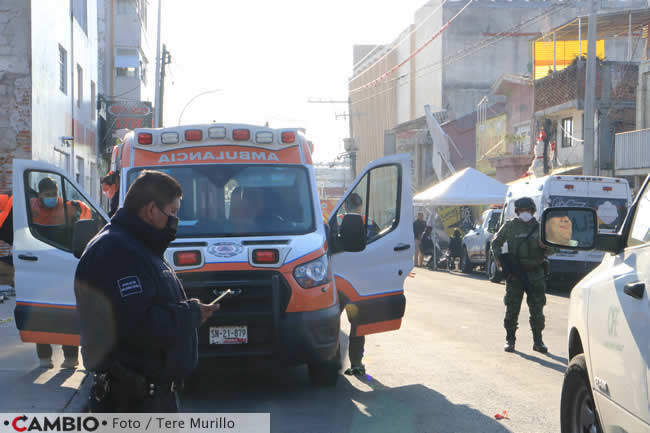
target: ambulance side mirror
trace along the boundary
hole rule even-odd
[[[365,225],[362,216],[358,214],[346,214],[343,218],[339,231],[340,238],[344,251],[351,252],[359,252],[364,250],[366,245],[366,236]]]
[[[95,235],[98,232],[97,221],[90,219],[88,220],[80,220],[76,222],[74,226],[72,243],[73,247],[73,253],[76,258],[80,258],[89,242]]]

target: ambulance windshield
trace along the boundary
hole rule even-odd
[[[314,230],[314,214],[308,174],[304,167],[275,165],[250,165],[242,164],[220,165],[201,165],[139,168],[128,171],[128,180],[129,186],[143,169],[150,169],[165,172],[179,181],[183,190],[183,197],[178,215],[180,220],[177,237],[182,238],[205,237],[277,235],[291,235],[308,233]]]

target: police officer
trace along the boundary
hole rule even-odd
[[[513,352],[515,348],[515,337],[522,300],[525,291],[530,313],[530,325],[532,330],[534,343],[533,350],[543,353],[547,353],[547,348],[543,343],[542,334],[545,324],[543,309],[546,302],[544,261],[553,251],[541,243],[539,236],[539,223],[534,217],[536,210],[535,202],[530,197],[524,197],[515,201],[515,213],[519,216],[503,225],[492,242],[492,250],[498,266],[502,268],[502,245],[507,242],[508,252],[513,258],[512,263],[519,269],[514,269],[506,279],[506,294],[504,300],[506,307],[504,325],[507,334],[504,348],[505,352]]]
[[[178,278],[163,258],[163,253],[176,235],[182,189],[177,181],[164,173],[144,170],[127,191],[123,207],[118,210],[110,222],[89,244],[79,262],[75,277],[75,292],[79,314],[82,352],[86,368],[94,373],[95,382],[90,397],[90,409],[99,412],[178,412],[176,389],[197,365],[197,328],[220,307],[205,305],[194,299],[188,299]]]

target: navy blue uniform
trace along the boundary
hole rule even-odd
[[[144,376],[153,383],[179,382],[190,374],[198,362],[197,330],[201,322],[200,308],[196,301],[188,300],[181,284],[173,270],[162,258],[167,245],[160,238],[160,232],[127,209],[120,208],[110,222],[89,244],[78,265],[75,277],[75,292],[80,319],[82,355],[87,369],[97,372],[107,371],[115,361]]]

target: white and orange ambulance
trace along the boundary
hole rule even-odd
[[[189,296],[210,302],[229,288],[233,294],[221,302],[222,309],[199,329],[200,358],[238,358],[267,357],[289,364],[307,363],[314,383],[334,383],[337,375],[341,310],[347,303],[352,335],[363,335],[399,329],[405,309],[403,284],[413,265],[411,178],[409,155],[396,155],[375,160],[362,171],[331,214],[328,225],[323,222],[312,160],[312,146],[300,129],[277,129],[239,124],[211,124],[135,130],[115,149],[111,168],[120,173],[120,201],[141,170],[154,169],[170,174],[182,184],[183,195],[177,239],[169,246],[164,258],[174,267]],[[106,215],[65,171],[39,161],[15,160],[14,165],[14,256],[17,303],[14,315],[23,341],[79,345],[78,322],[72,281],[78,260],[73,252],[79,248],[74,223],[61,227],[41,227],[31,221],[30,204],[40,180],[47,175],[57,183],[64,200],[83,200],[90,208],[98,227],[107,221]],[[352,209],[345,202],[354,193],[354,203],[362,206]]]

